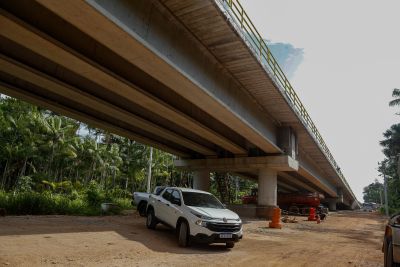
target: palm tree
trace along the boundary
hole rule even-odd
[[[395,88],[394,90],[393,88],[392,97],[396,99],[393,99],[393,100],[389,102],[389,106],[400,106],[400,89]]]

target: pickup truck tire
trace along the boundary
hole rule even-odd
[[[178,242],[179,246],[183,247],[187,247],[189,244],[188,240],[189,238],[189,229],[188,224],[184,221],[182,221],[179,225],[178,238]]]
[[[384,252],[384,261],[385,267],[399,267],[400,265],[400,264],[396,263],[393,262],[393,244],[391,238],[387,240],[387,245]]]
[[[158,223],[154,213],[154,210],[153,209],[149,209],[147,213],[146,225],[148,229],[155,229],[157,224]]]
[[[226,248],[233,248],[235,245],[235,243],[233,242],[227,242],[226,244]]]
[[[146,215],[147,202],[143,201],[141,201],[138,206],[137,209],[139,213],[140,216],[145,217]]]

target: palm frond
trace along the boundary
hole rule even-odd
[[[400,89],[395,88],[394,90],[393,88],[392,97],[400,97]]]
[[[399,106],[400,104],[400,98],[396,99],[395,99],[389,102],[389,106]]]

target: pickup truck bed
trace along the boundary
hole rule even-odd
[[[136,205],[138,211],[141,217],[142,216],[146,216],[146,210],[148,201],[151,194],[152,193],[138,192],[134,192],[132,201],[132,205]],[[156,186],[152,194],[157,195],[158,195],[162,192],[165,187],[166,186]]]

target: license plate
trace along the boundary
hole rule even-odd
[[[225,239],[232,238],[232,234],[220,234],[219,237],[223,239]]]

